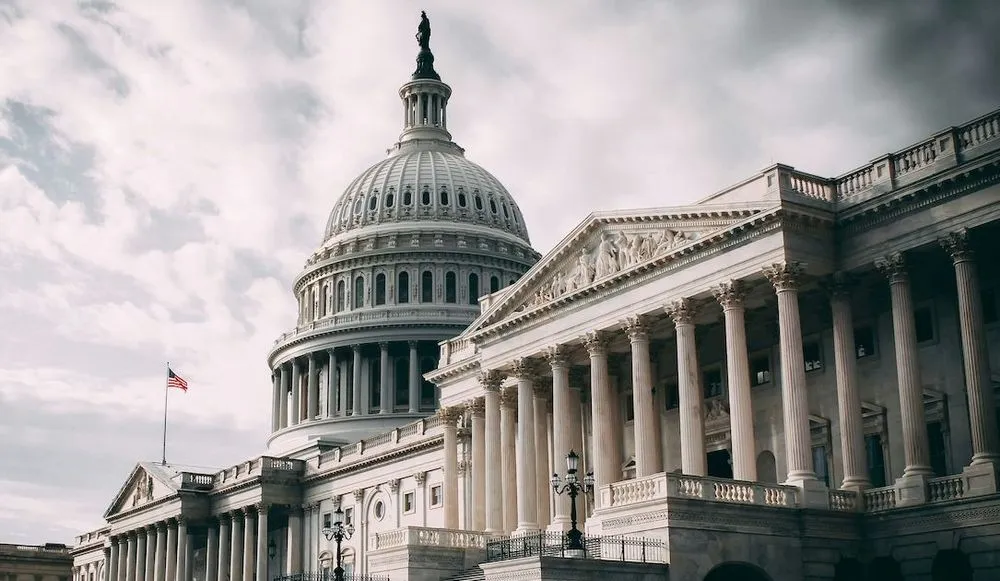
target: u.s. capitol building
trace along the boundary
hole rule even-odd
[[[273,416],[266,454],[217,471],[139,462],[104,514],[108,526],[79,536],[74,552],[75,581],[268,581],[332,573],[337,542],[327,538],[339,515],[354,531],[338,555],[348,576],[402,580],[598,578],[700,580],[999,579],[1000,573],[998,398],[1000,387],[1000,110],[935,135],[831,179],[776,164],[690,206],[593,213],[542,258],[531,247],[524,217],[503,185],[452,141],[447,112],[451,91],[434,69],[424,20],[417,71],[400,90],[404,128],[388,155],[352,182],[331,212],[322,243],[293,284],[299,307],[295,327],[279,338],[271,352]],[[580,452],[580,475],[593,472],[594,490],[575,499],[586,551],[564,551],[573,506],[568,496],[553,493],[550,476],[565,473],[569,450]]]

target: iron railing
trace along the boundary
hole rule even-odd
[[[273,578],[273,581],[334,581],[334,572],[331,570],[327,572],[309,573],[300,573],[282,576]],[[345,573],[344,577],[344,581],[389,581],[389,577],[382,575],[363,575],[359,574]]]
[[[584,536],[582,540],[583,550],[570,548],[567,535],[558,533],[539,533],[506,538],[497,538],[486,541],[486,561],[490,562],[536,556],[557,557],[567,557],[647,563],[663,563],[664,542],[652,539],[636,538]]]

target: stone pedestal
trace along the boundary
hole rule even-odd
[[[910,474],[898,478],[895,483],[896,495],[896,506],[899,507],[917,505],[926,503],[928,499],[928,491],[927,476],[923,474]]]
[[[964,482],[965,496],[976,496],[996,493],[1000,491],[1000,466],[992,462],[981,462],[964,468],[962,474]]]

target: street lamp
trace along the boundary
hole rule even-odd
[[[321,532],[328,541],[332,540],[336,540],[336,566],[334,570],[334,581],[345,581],[344,570],[342,566],[341,543],[345,540],[349,540],[354,531],[354,526],[350,523],[345,525],[343,521],[344,515],[342,508],[338,507],[334,513],[332,527],[323,528]]]
[[[582,540],[582,532],[577,529],[577,515],[576,498],[581,493],[586,494],[592,490],[594,483],[593,473],[587,473],[581,482],[577,476],[579,457],[572,449],[566,457],[567,471],[564,479],[554,473],[550,481],[554,491],[557,495],[568,494],[571,500],[571,528],[566,534],[568,550],[584,551]]]

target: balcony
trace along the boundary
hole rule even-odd
[[[569,548],[566,535],[558,533],[539,533],[535,534],[491,539],[486,544],[486,562],[493,562],[530,557],[582,558],[595,560],[661,564],[666,562],[666,547],[663,541],[646,538],[584,536],[583,541],[583,552]]]

